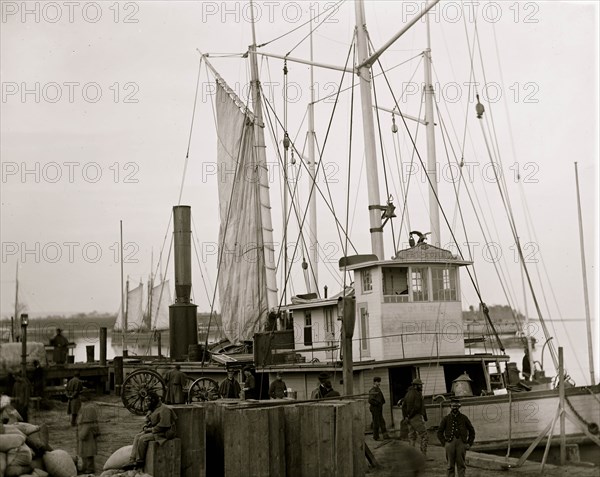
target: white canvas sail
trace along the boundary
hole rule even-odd
[[[136,288],[129,291],[127,295],[127,331],[138,331],[143,328],[143,285],[141,284]],[[123,327],[123,320],[122,307],[120,307],[114,327],[114,331],[122,331]]]
[[[272,241],[266,241],[262,215],[270,212],[269,207],[261,193],[261,174],[266,174],[266,170],[259,166],[256,156],[255,139],[252,121],[249,115],[243,113],[227,91],[218,82],[216,100],[218,137],[219,205],[220,220],[219,241],[219,273],[218,284],[224,333],[231,342],[236,343],[251,339],[268,313],[270,287],[267,286],[268,274],[275,276]]]
[[[161,330],[165,330],[169,329],[169,306],[172,302],[169,280],[165,280],[165,281],[153,287],[152,292],[151,321],[152,329]]]

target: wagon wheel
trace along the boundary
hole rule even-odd
[[[218,383],[214,380],[205,376],[194,381],[189,390],[188,395],[188,402],[209,401],[216,400],[220,398]]]
[[[148,369],[141,369],[133,372],[127,376],[123,383],[122,387],[121,398],[124,405],[131,413],[139,415],[144,415],[147,410],[144,405],[144,399],[151,390],[163,398],[165,391],[165,384],[160,374],[155,371]]]

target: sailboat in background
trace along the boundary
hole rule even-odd
[[[147,306],[144,312],[144,287],[141,282],[136,288],[129,290],[127,285],[125,313],[124,314],[121,306],[120,308],[113,329],[113,337],[124,335],[128,341],[136,341],[143,337],[145,338],[151,333],[158,331],[169,331],[169,306],[172,302],[170,286],[169,280],[167,279],[152,287],[152,280],[149,281],[147,288]],[[127,330],[123,334],[123,328]]]

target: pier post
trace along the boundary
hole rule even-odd
[[[88,363],[92,363],[94,362],[95,354],[95,349],[94,345],[87,345],[86,348],[86,362]]]
[[[100,366],[106,366],[106,362],[107,340],[107,327],[101,327],[99,331],[99,342],[100,340],[99,348],[100,346],[99,353]]]
[[[113,361],[115,379],[114,377],[115,387],[115,394],[120,396],[123,382],[123,357],[116,356]]]

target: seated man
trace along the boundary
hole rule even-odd
[[[147,421],[141,433],[137,434],[134,438],[130,461],[125,469],[142,468],[144,464],[149,441],[156,441],[161,445],[167,440],[175,437],[175,425],[177,417],[174,411],[168,406],[162,403],[160,398],[155,392],[149,392],[144,401],[149,411],[146,417]]]

